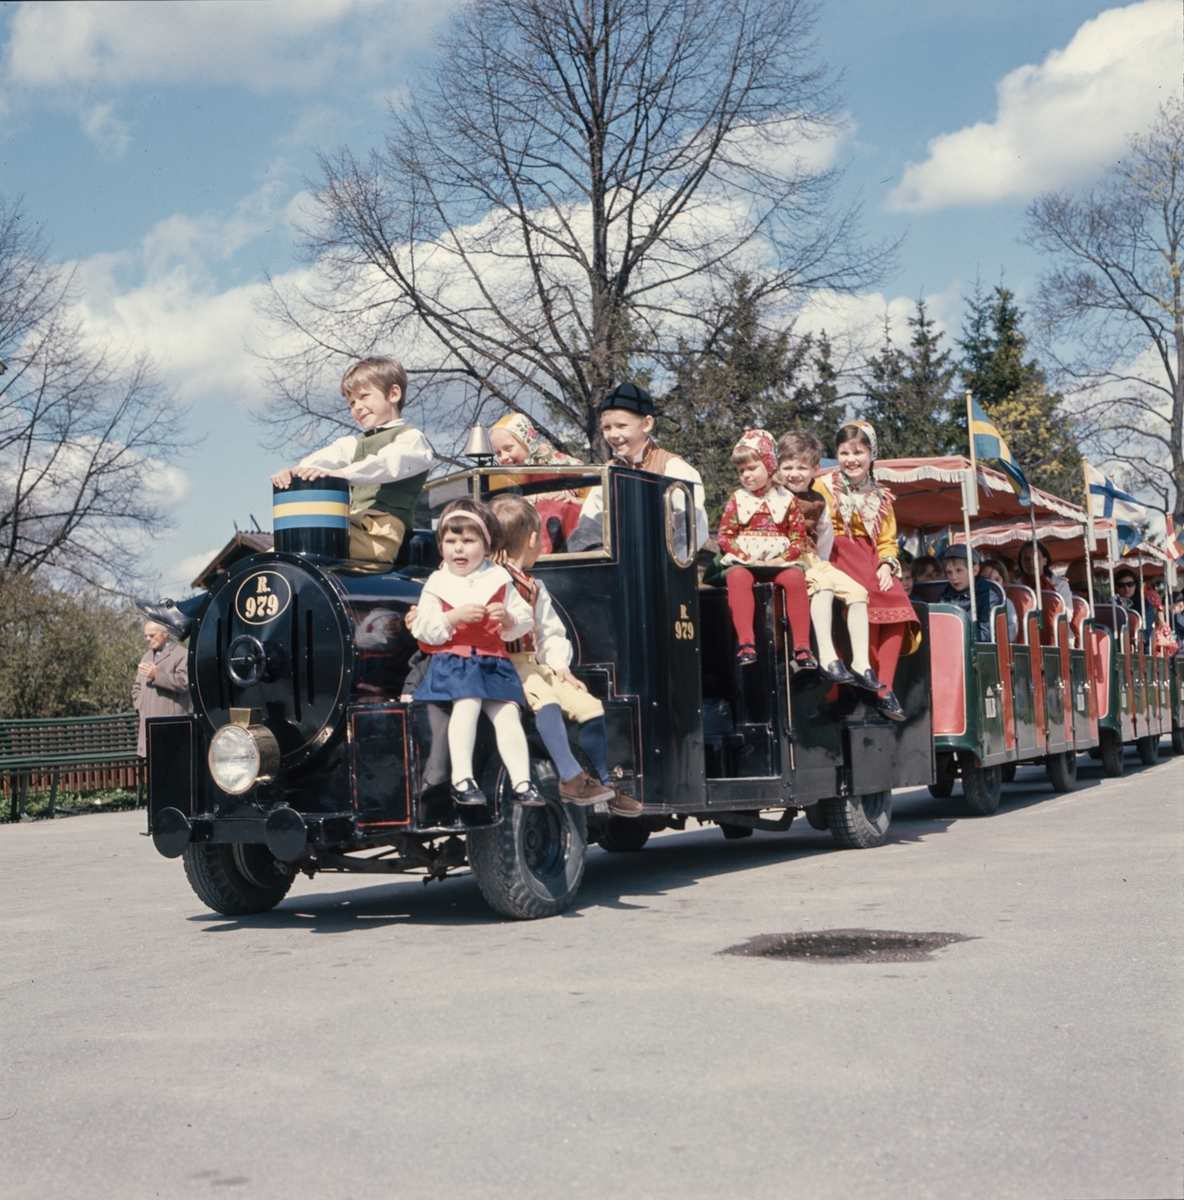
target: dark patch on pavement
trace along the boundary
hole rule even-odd
[[[719,953],[741,956],[798,959],[817,962],[848,962],[871,963],[932,961],[932,952],[950,944],[974,939],[966,935],[944,932],[927,932],[915,933],[884,930],[841,929],[779,934],[764,934],[749,939],[747,943],[729,947]]]

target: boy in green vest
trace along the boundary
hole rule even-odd
[[[304,458],[297,467],[276,472],[270,479],[276,488],[287,488],[294,477],[313,479],[329,475],[349,480],[351,491],[350,560],[380,569],[391,567],[408,529],[412,528],[415,505],[435,457],[423,433],[401,420],[408,380],[403,365],[393,358],[370,357],[353,364],[343,375],[340,389],[363,432],[358,437],[346,436]],[[164,626],[180,641],[188,636],[205,597],[201,594],[178,603],[166,598],[158,603],[136,598],[133,605],[148,618]]]
[[[347,480],[351,489],[349,557],[355,562],[386,566],[393,564],[408,529],[412,528],[415,505],[435,457],[424,435],[401,419],[408,384],[405,369],[396,359],[373,357],[354,363],[343,375],[340,392],[347,400],[353,417],[363,431],[360,435],[342,437],[329,446],[305,457],[296,468],[280,470],[270,478],[275,488],[287,488],[294,477],[311,480],[330,475]]]

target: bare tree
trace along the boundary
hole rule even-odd
[[[0,476],[0,578],[52,568],[87,581],[109,583],[135,574],[138,535],[167,524],[160,486],[164,460],[181,449],[182,416],[143,358],[129,362],[94,348],[75,309],[74,273],[52,262],[40,234],[28,226],[20,205],[0,200]]]
[[[827,72],[815,62],[809,0],[471,0],[460,8],[441,42],[435,70],[393,120],[384,150],[363,159],[346,150],[322,159],[323,176],[303,245],[315,270],[309,286],[272,289],[269,311],[302,337],[299,351],[273,360],[273,381],[284,401],[277,418],[289,435],[342,413],[318,398],[329,369],[345,358],[395,346],[416,372],[416,390],[457,428],[486,402],[530,413],[560,443],[572,435],[603,451],[595,413],[599,401],[630,370],[657,373],[694,343],[708,344],[738,278],[748,276],[754,302],[788,313],[810,289],[860,287],[884,269],[891,249],[863,250],[855,242],[856,209],[833,214],[828,207],[836,172],[816,165],[840,124]]]
[[[1149,133],[1130,137],[1130,154],[1111,168],[1104,184],[1077,197],[1060,194],[1044,195],[1029,208],[1027,242],[1052,257],[1057,267],[1042,280],[1036,312],[1046,335],[1046,347],[1058,364],[1066,390],[1075,389],[1077,406],[1102,454],[1126,465],[1132,484],[1157,496],[1163,508],[1184,515],[1184,307],[1181,288],[1184,229],[1184,102],[1177,99],[1164,106]]]

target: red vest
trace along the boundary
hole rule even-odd
[[[464,657],[483,655],[508,659],[509,654],[504,640],[501,636],[500,623],[488,616],[483,622],[461,625],[456,627],[450,640],[442,645],[429,645],[421,641],[417,643],[423,652],[428,654],[449,653]],[[506,589],[504,585],[489,598],[488,604],[504,602]],[[455,606],[441,599],[442,611],[451,611]]]

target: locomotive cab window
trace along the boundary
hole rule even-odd
[[[667,549],[671,557],[678,566],[686,568],[693,563],[695,556],[695,512],[693,496],[689,487],[684,482],[674,482],[667,487],[664,497],[664,506]]]

